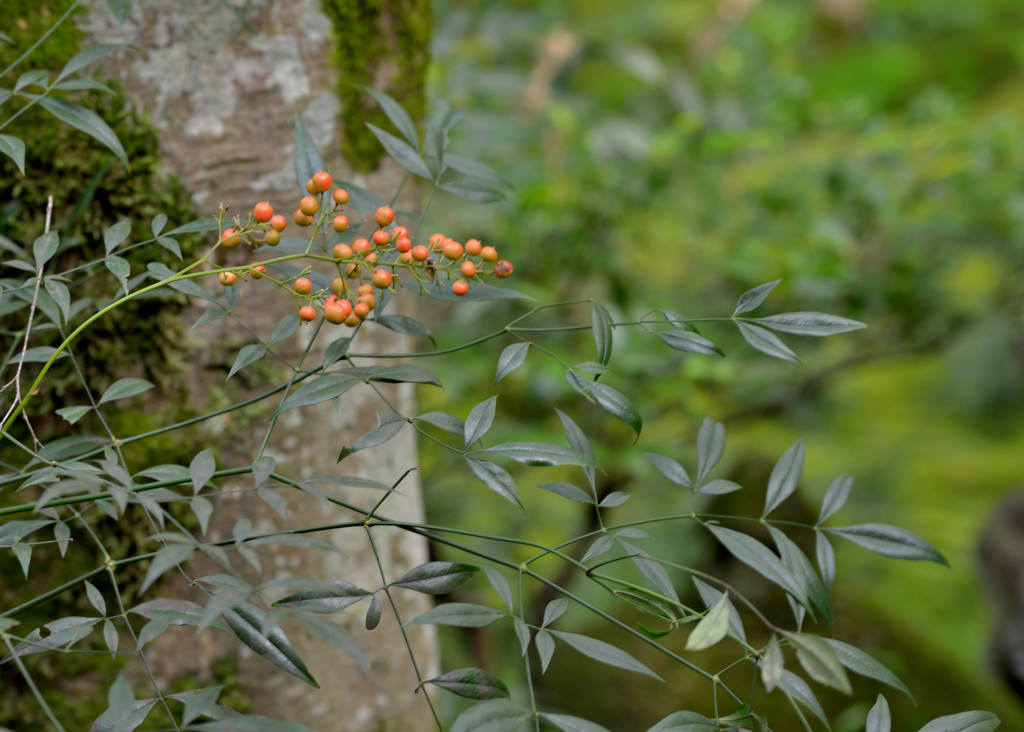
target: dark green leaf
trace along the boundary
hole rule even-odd
[[[178,227],[164,234],[169,237],[189,233],[198,233],[218,230],[218,223],[217,219],[210,217],[204,217],[193,221]]]
[[[740,321],[734,321],[739,329],[742,336],[754,349],[773,357],[799,363],[799,357],[775,335],[766,329]]]
[[[128,279],[130,275],[130,264],[124,258],[114,255],[109,255],[104,260],[104,265],[120,282],[127,295],[129,290]]]
[[[370,670],[370,664],[364,653],[349,631],[338,624],[314,615],[305,615],[301,617],[303,623],[319,638],[343,651],[354,659],[364,674],[368,674]]]
[[[851,490],[854,479],[853,475],[845,474],[837,477],[830,486],[823,500],[821,510],[817,522],[820,525],[839,510],[845,504]]]
[[[413,418],[414,421],[423,422],[436,426],[445,431],[459,436],[463,436],[465,431],[465,426],[462,419],[454,415],[448,413],[437,411],[432,411]]]
[[[968,711],[935,719],[926,724],[917,732],[990,732],[1000,726],[1000,719],[994,714],[987,711]]]
[[[714,343],[700,335],[689,331],[681,330],[676,330],[665,332],[660,332],[659,335],[667,345],[676,350],[708,355],[722,355],[721,351]]]
[[[394,366],[376,367],[369,371],[366,380],[390,383],[421,383],[441,386],[441,382],[438,377],[429,371],[419,366],[404,364]],[[359,374],[357,369],[349,369],[346,373]]]
[[[296,313],[290,313],[279,320],[274,329],[269,340],[269,344],[272,345],[282,341],[288,338],[296,332],[301,322]]]
[[[73,406],[71,407],[66,407],[55,410],[57,414],[66,420],[72,425],[93,408],[89,406]]]
[[[822,529],[830,533],[841,536],[865,548],[882,555],[900,559],[929,561],[948,566],[948,562],[938,550],[927,541],[908,530],[886,524],[874,523],[865,523],[846,527]]]
[[[464,435],[465,441],[465,448],[468,449],[485,435],[492,425],[495,414],[497,396],[495,395],[474,406],[466,419]]]
[[[101,405],[108,402],[130,397],[143,393],[155,386],[147,380],[139,378],[123,378],[113,383],[103,394],[98,403]]]
[[[702,482],[711,469],[719,462],[724,452],[726,433],[725,426],[709,417],[705,417],[698,432],[697,445],[698,468],[697,479],[698,484]]]
[[[399,132],[413,148],[419,149],[418,133],[415,123],[399,102],[383,92],[368,86],[357,85],[358,88],[372,96],[380,105],[385,114]]]
[[[351,204],[357,211],[362,216],[369,218],[375,210],[381,206],[386,205],[384,201],[370,191],[353,183],[346,181],[335,181],[337,186],[346,190],[350,195]]]
[[[692,711],[680,711],[669,715],[647,730],[647,732],[716,732],[720,729],[719,725],[702,715]]]
[[[510,189],[511,185],[508,181],[493,169],[479,162],[457,154],[445,153],[444,160],[446,167],[471,178],[475,178],[493,185],[498,188]]]
[[[267,352],[267,348],[262,343],[246,345],[240,350],[226,378],[229,378],[241,369],[250,364],[261,359]]]
[[[499,356],[497,369],[494,383],[496,384],[524,363],[531,343],[517,343],[507,346]]]
[[[107,7],[113,16],[119,26],[123,26],[131,13],[132,5],[132,0],[106,0]]]
[[[612,326],[612,319],[606,308],[595,301],[592,313],[592,328],[595,341],[598,362],[605,365],[609,362],[612,352],[613,339]]]
[[[602,534],[596,538],[580,561],[585,562],[592,558],[602,555],[612,548],[614,541],[613,537],[606,534]]]
[[[480,569],[468,564],[437,561],[422,564],[413,569],[401,578],[390,584],[423,593],[433,595],[446,594],[467,581]]]
[[[309,588],[290,595],[274,603],[273,607],[286,607],[318,613],[335,613],[361,601],[372,593],[340,580],[332,581],[309,581]]]
[[[609,732],[606,728],[593,722],[578,717],[561,714],[547,713],[540,713],[541,718],[564,732]]]
[[[864,651],[844,642],[830,638],[821,639],[832,648],[841,664],[846,668],[858,674],[881,682],[905,694],[913,701],[913,696],[908,688],[895,674]]]
[[[410,317],[402,315],[383,315],[371,321],[376,323],[393,331],[406,335],[427,337],[432,339],[432,332],[424,325],[418,321]]]
[[[79,52],[68,61],[57,77],[57,82],[93,63],[97,60],[121,48],[119,45],[111,45],[97,44],[88,47]]]
[[[59,244],[59,237],[57,231],[50,231],[36,238],[33,244],[33,253],[37,269],[42,269],[57,251]]]
[[[594,498],[576,486],[562,482],[552,483],[540,484],[539,487],[557,494],[576,502],[586,504],[594,504]]]
[[[423,159],[413,147],[399,138],[367,122],[366,125],[382,144],[390,156],[404,168],[415,175],[431,182],[434,178]]]
[[[672,606],[652,594],[648,596],[639,592],[628,590],[613,590],[612,594],[616,597],[625,601],[642,612],[670,623],[677,619]]]
[[[189,729],[213,732],[315,732],[309,728],[296,722],[288,722],[257,715],[245,715],[234,717],[227,717],[220,720],[198,724],[193,724]]]
[[[691,488],[691,481],[684,467],[672,458],[654,453],[645,453],[646,456],[659,471],[672,482],[686,488]]]
[[[378,426],[358,439],[351,447],[351,451],[355,452],[382,444],[395,437],[407,422],[406,418],[390,413],[378,413]]]
[[[766,516],[794,492],[802,474],[805,451],[805,444],[803,438],[798,438],[794,444],[782,455],[775,465],[769,478],[765,506],[762,516]]]
[[[472,603],[446,603],[435,607],[407,622],[406,625],[429,624],[436,624],[463,627],[484,627],[501,618],[508,617],[508,613]]]
[[[25,155],[25,143],[19,138],[9,135],[0,135],[0,151],[12,159],[15,163],[19,171],[24,175],[25,171],[24,167]]]
[[[847,694],[852,694],[852,687],[848,677],[834,650],[820,637],[809,634],[781,630],[779,631],[796,650],[798,660],[811,678],[824,685]]]
[[[151,561],[149,567],[140,587],[140,593],[147,589],[167,571],[176,566],[185,562],[195,550],[195,546],[180,544],[168,544],[158,551]]]
[[[626,530],[622,530],[616,535],[616,539],[625,550],[631,554],[633,563],[641,572],[663,595],[671,600],[678,602],[679,598],[672,581],[663,565],[655,560],[650,558],[638,547],[622,539]]]
[[[351,341],[351,337],[343,337],[333,341],[326,347],[323,362],[323,369],[326,370],[340,360],[343,356],[347,354]]]
[[[629,654],[606,642],[580,634],[550,630],[553,635],[566,643],[582,654],[600,662],[616,667],[648,675],[658,680],[662,680],[660,676]]]
[[[525,464],[539,466],[574,465],[594,465],[593,460],[554,443],[540,442],[510,442],[501,444],[473,453],[475,455],[495,455],[512,459]]]
[[[367,630],[373,630],[379,625],[382,615],[382,608],[379,599],[374,595],[372,597],[365,616],[364,623]]]
[[[631,496],[629,493],[620,491],[615,491],[603,497],[598,505],[604,508],[609,508],[621,505],[628,501]]]
[[[485,566],[483,569],[490,583],[501,598],[510,612],[513,610],[513,598],[511,588],[508,582],[502,574],[494,568]]]
[[[473,473],[485,483],[489,488],[519,507],[523,508],[519,492],[511,475],[505,470],[496,464],[467,455],[466,459]]]
[[[808,600],[798,582],[786,569],[777,555],[761,542],[743,533],[712,524],[707,524],[707,528],[732,555],[767,579],[778,585],[795,597],[806,607]]]
[[[768,525],[768,529],[774,541],[780,552],[783,564],[789,572],[802,586],[803,591],[820,613],[831,630],[832,626],[832,617],[829,605],[829,594],[810,561],[796,543],[774,526]]]
[[[836,574],[836,562],[833,547],[825,534],[821,531],[816,531],[816,557],[822,581],[827,591],[831,594]]]
[[[462,697],[474,699],[486,699],[509,698],[510,694],[506,685],[496,677],[483,670],[470,667],[455,670],[423,682],[436,685]]]
[[[593,450],[587,437],[579,427],[567,414],[556,408],[556,412],[560,420],[565,435],[572,450],[593,461],[593,465],[583,466],[583,471],[589,482],[592,493],[596,493],[596,462]]]
[[[506,700],[495,700],[476,704],[461,714],[454,722],[450,728],[450,732],[517,732],[521,724],[532,714],[528,711]]]
[[[316,172],[326,171],[327,167],[319,148],[298,114],[296,113],[294,123],[294,161],[297,185],[301,191],[305,192],[306,183]]]
[[[473,178],[460,178],[442,184],[438,187],[453,194],[462,199],[472,203],[486,203],[505,200],[506,196],[503,192],[490,184]]]
[[[815,312],[792,312],[754,319],[755,322],[777,332],[808,336],[826,336],[866,328],[865,323],[830,314]]]
[[[283,412],[295,408],[315,404],[335,398],[343,394],[360,382],[356,379],[335,373],[328,373],[307,381],[300,386],[283,401],[278,411]]]
[[[829,724],[828,719],[820,703],[807,683],[800,677],[787,669],[783,669],[778,684],[778,688],[782,689],[787,695],[808,709],[828,728]]]
[[[160,213],[153,217],[151,221],[151,231],[154,237],[158,237],[165,227],[167,222],[167,218],[166,214]]]
[[[638,437],[642,428],[642,420],[639,413],[625,395],[613,388],[601,382],[591,381],[579,378],[575,373],[569,370],[567,375],[571,384],[578,390],[594,399],[605,410],[632,428]]]
[[[320,688],[284,633],[279,627],[274,627],[264,636],[263,629],[266,625],[266,616],[262,611],[250,604],[245,603],[224,611],[221,615],[241,641],[256,653],[280,668],[314,687]]]
[[[760,285],[742,294],[739,298],[733,317],[755,309],[764,301],[771,292],[782,280],[780,279],[764,284]]]
[[[89,135],[111,150],[125,165],[129,165],[126,153],[116,135],[107,124],[98,115],[82,106],[64,100],[51,97],[37,97],[39,105],[62,121]]]

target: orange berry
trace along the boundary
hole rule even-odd
[[[385,227],[389,225],[394,221],[395,215],[394,211],[389,206],[381,206],[374,212],[374,219],[379,227]]]
[[[376,297],[372,294],[363,294],[358,296],[358,302],[364,303],[368,306],[370,310],[374,309],[377,303]]]
[[[476,265],[472,261],[466,260],[460,264],[460,272],[465,278],[470,279],[476,275],[477,271]]]
[[[306,190],[311,195],[315,195],[321,191],[318,191],[315,183],[312,178],[307,181],[305,186]]]
[[[417,261],[424,261],[429,258],[429,251],[427,247],[423,245],[414,246],[411,251],[412,258]]]
[[[494,271],[495,276],[499,278],[505,278],[511,275],[513,271],[513,267],[511,263],[506,260],[501,260],[495,264]]]
[[[353,327],[357,326],[362,320],[360,316],[353,312],[345,319],[344,324],[348,326]]]
[[[364,318],[370,311],[371,309],[369,305],[365,302],[361,301],[356,303],[353,307],[352,314],[359,316],[360,319]]]
[[[372,284],[368,283],[361,283],[356,290],[359,295],[368,294],[372,294],[374,289]]]
[[[267,223],[273,216],[273,209],[268,202],[258,202],[253,208],[252,215],[255,220],[261,223]]]
[[[312,290],[312,283],[308,278],[300,277],[293,283],[293,287],[296,292],[301,295],[308,295]]]
[[[358,238],[352,243],[351,247],[354,253],[359,254],[364,254],[370,250],[372,246],[367,238]]]
[[[323,307],[324,317],[326,321],[335,324],[339,324],[343,323],[348,314],[341,307],[338,302],[333,300],[330,302],[326,302]]]
[[[497,261],[498,253],[494,247],[488,246],[484,246],[481,250],[480,255],[484,262],[493,262]]]
[[[343,279],[339,277],[332,279],[331,288],[332,291],[339,295],[343,294],[346,290],[346,286]]]
[[[411,252],[405,251],[406,252],[401,252],[398,258],[398,261],[403,264],[409,264],[413,262],[413,256]]]
[[[252,262],[250,274],[253,279],[258,279],[262,278],[265,272],[265,266],[260,264],[257,262]]]
[[[286,228],[287,222],[286,218],[282,215],[276,214],[271,217],[270,222],[271,228],[279,232],[283,231]]]
[[[391,232],[392,238],[396,240],[403,236],[409,236],[410,233],[406,227],[400,225],[394,227]]]
[[[232,227],[223,230],[220,241],[220,245],[225,248],[232,249],[238,247],[241,242],[241,238],[237,233],[236,229]]]
[[[472,238],[465,241],[465,250],[468,255],[475,256],[479,255],[482,250],[482,244],[478,239]]]
[[[269,246],[275,246],[279,244],[281,239],[281,236],[280,232],[274,229],[270,229],[264,233],[264,243]]]
[[[314,216],[319,210],[319,201],[313,196],[305,196],[300,201],[299,210],[307,216]]]
[[[293,218],[294,218],[295,223],[301,227],[306,227],[310,226],[313,222],[312,217],[307,215],[301,210],[296,210]]]
[[[370,251],[363,255],[364,261],[369,264],[375,264],[378,260],[378,255],[375,251]]]
[[[405,253],[410,251],[412,247],[411,239],[407,235],[403,235],[396,238],[395,249],[400,253]]]
[[[333,193],[333,198],[336,204],[341,205],[348,203],[349,199],[349,195],[347,191],[338,187]]]
[[[371,238],[373,243],[378,246],[386,246],[391,240],[389,232],[384,229],[379,229],[373,233]]]
[[[390,272],[384,269],[378,269],[373,273],[372,280],[373,285],[380,289],[384,289],[390,286],[392,282],[392,276]]]
[[[453,293],[458,296],[464,296],[469,290],[469,283],[464,280],[455,280],[452,284],[451,289]]]
[[[353,256],[353,250],[349,245],[342,243],[334,245],[332,252],[333,256],[337,259],[344,259]]]
[[[445,257],[452,260],[456,260],[462,257],[463,253],[463,247],[459,242],[449,239],[444,243],[442,251]]]
[[[346,216],[342,215],[337,215],[333,220],[332,224],[335,231],[340,233],[346,231],[349,226],[349,220]]]
[[[428,240],[428,244],[433,248],[438,248],[441,244],[447,237],[441,233],[435,233],[430,236]]]
[[[345,273],[347,277],[352,278],[358,278],[360,274],[360,265],[353,263],[348,263],[345,268]]]
[[[314,185],[318,190],[316,192],[318,193],[326,191],[332,186],[332,179],[330,174],[324,171],[319,171],[314,174],[311,180],[313,181]]]
[[[301,320],[308,322],[314,320],[316,316],[316,309],[313,307],[308,305],[300,308],[298,314]]]
[[[237,277],[236,273],[228,271],[219,273],[219,280],[223,286],[230,286],[234,285],[237,281]]]

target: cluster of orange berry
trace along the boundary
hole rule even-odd
[[[401,282],[395,270],[404,269],[421,285],[434,283],[438,272],[446,273],[451,280],[451,293],[461,296],[467,294],[473,281],[484,275],[506,278],[512,274],[513,265],[505,260],[499,260],[497,250],[473,238],[461,243],[440,233],[431,234],[426,244],[415,245],[408,227],[394,224],[395,212],[387,205],[377,208],[373,217],[377,227],[369,239],[360,237],[349,243],[336,243],[330,253],[339,273],[328,290],[314,291],[312,280],[303,276],[287,281],[273,281],[290,289],[306,303],[299,308],[299,318],[307,322],[316,319],[318,305],[328,322],[356,326],[377,306],[374,289],[392,289]],[[348,230],[350,221],[340,210],[351,198],[346,190],[336,187],[331,194],[332,178],[326,171],[314,173],[306,185],[307,195],[301,199],[292,220],[300,227],[316,226],[316,232],[331,230],[338,233]],[[244,240],[256,246],[277,246],[288,223],[285,217],[275,213],[269,203],[261,202],[254,205],[248,224],[223,229],[218,246],[229,249],[237,248]],[[254,279],[267,278],[265,265],[254,262],[244,270]],[[239,273],[225,270],[218,275],[224,286],[236,285]],[[372,271],[369,284],[361,281],[363,270]],[[254,238],[253,234],[262,234],[262,239]]]

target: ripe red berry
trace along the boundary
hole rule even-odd
[[[375,264],[378,260],[378,255],[375,251],[370,251],[363,255],[364,261],[368,264]]]
[[[260,264],[257,262],[252,262],[250,274],[253,279],[258,279],[262,278],[265,272],[265,266]]]
[[[301,277],[294,281],[293,287],[296,292],[301,295],[308,295],[312,290],[312,282],[307,278]]]
[[[312,176],[312,180],[316,188],[318,188],[318,193],[326,191],[332,186],[332,179],[330,174],[324,171],[319,171]]]
[[[271,228],[279,232],[283,231],[286,227],[287,221],[283,215],[275,214],[269,220]]]
[[[448,238],[444,234],[440,233],[434,233],[428,238],[428,243],[431,247],[435,249],[439,248],[444,240]]]
[[[313,307],[308,305],[300,308],[298,314],[301,320],[308,322],[314,320],[316,316],[316,309]]]
[[[222,233],[220,241],[220,245],[225,248],[232,249],[238,247],[241,242],[241,238],[237,233],[235,228],[231,227],[224,230]]]
[[[497,261],[498,253],[494,247],[488,246],[484,246],[481,250],[480,255],[483,261],[488,262],[493,262]]]
[[[319,210],[319,201],[313,196],[305,196],[300,201],[299,210],[307,216],[314,216]]]
[[[465,278],[469,279],[475,276],[477,272],[477,267],[472,261],[466,260],[460,264],[460,272]]]
[[[295,223],[301,227],[306,227],[310,226],[313,222],[312,217],[307,215],[301,210],[296,210],[293,218],[294,218]]]
[[[361,319],[364,317],[370,312],[371,308],[366,302],[361,301],[356,303],[353,307],[352,314],[357,315]]]
[[[268,202],[258,202],[253,208],[252,215],[255,220],[261,223],[266,223],[273,217],[273,209]]]
[[[347,191],[343,189],[339,188],[333,192],[333,199],[337,205],[345,205],[349,200],[349,195]]]
[[[333,220],[332,224],[335,231],[340,233],[346,231],[349,226],[349,220],[346,216],[342,215],[337,215]]]
[[[377,303],[376,297],[372,294],[366,294],[359,295],[358,300],[359,303],[364,303],[368,306],[370,310],[374,309]]]
[[[333,300],[329,302],[325,302],[323,309],[325,321],[335,324],[342,324],[349,314],[343,310],[338,301]],[[348,302],[346,299],[344,302]]]
[[[496,263],[494,267],[494,273],[497,278],[505,278],[511,275],[513,271],[513,267],[511,263],[506,260],[501,260]]]
[[[349,245],[342,243],[334,245],[332,252],[333,256],[337,259],[344,259],[353,256],[353,250]]]
[[[475,256],[479,255],[482,250],[482,244],[478,239],[472,238],[465,241],[465,250],[468,255]]]
[[[358,238],[352,242],[351,249],[357,254],[364,254],[370,251],[372,247],[369,241],[365,238]]]
[[[451,260],[456,260],[462,257],[463,253],[463,247],[459,242],[449,239],[444,242],[442,251],[445,257]]]
[[[380,289],[384,289],[390,286],[392,282],[392,276],[390,272],[385,269],[378,269],[373,273],[372,280],[373,285]]]
[[[396,238],[395,249],[400,253],[405,253],[411,251],[412,245],[411,240],[408,235],[403,235]]]
[[[374,219],[379,227],[385,227],[390,225],[394,221],[395,215],[394,211],[389,206],[381,206],[374,212]]]
[[[234,285],[237,281],[237,275],[233,272],[226,271],[219,274],[219,279],[222,285],[226,286],[230,286]]]
[[[379,229],[373,233],[372,238],[373,243],[378,246],[385,246],[390,242],[391,238],[389,232],[384,229]]]
[[[274,229],[267,230],[264,235],[264,243],[269,246],[275,246],[280,243],[281,237],[280,232]]]
[[[369,283],[361,283],[356,290],[358,295],[371,294],[373,293],[373,285]]]
[[[406,227],[400,225],[396,226],[391,230],[392,238],[396,240],[401,237],[405,236],[409,236],[410,233]]]
[[[429,258],[429,251],[427,247],[423,245],[414,246],[411,251],[412,258],[417,261],[424,261]]]
[[[466,294],[469,290],[469,283],[464,280],[455,280],[452,284],[451,289],[453,293],[458,296],[462,296]]]

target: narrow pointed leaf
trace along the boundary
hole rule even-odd
[[[793,312],[753,319],[757,323],[778,332],[808,336],[825,336],[866,328],[865,323],[830,314],[815,312]]]
[[[593,464],[583,466],[583,471],[589,483],[592,492],[596,497],[596,459],[591,445],[587,437],[580,427],[564,412],[556,408],[564,433],[571,449],[590,460]]]
[[[474,474],[489,488],[519,507],[523,508],[520,495],[511,474],[503,468],[489,461],[483,460],[470,456],[466,456],[466,460]]]
[[[108,254],[125,240],[131,232],[131,222],[127,220],[122,220],[112,226],[104,232],[104,242],[106,253]]]
[[[478,567],[468,564],[437,561],[433,561],[418,566],[396,581],[392,585],[431,595],[447,594],[470,579],[476,572],[480,571]]]
[[[891,732],[891,716],[888,703],[884,696],[879,694],[875,703],[869,712],[866,722],[865,732]]]
[[[614,543],[613,537],[606,534],[602,534],[596,538],[582,558],[580,562],[585,562],[593,558],[601,555],[605,553],[613,547]]]
[[[763,284],[749,290],[741,295],[738,300],[737,306],[733,314],[733,317],[756,309],[768,296],[771,292],[782,280],[781,279]]]
[[[803,438],[798,438],[794,444],[782,455],[774,467],[770,476],[768,484],[765,506],[762,516],[766,516],[794,492],[802,474],[805,452],[805,444]]]
[[[280,627],[273,627],[265,637],[262,630],[266,623],[266,616],[261,610],[249,604],[245,603],[224,611],[221,615],[240,640],[256,653],[280,668],[312,686],[320,688]]]
[[[485,435],[492,425],[495,415],[497,395],[495,395],[478,404],[472,409],[465,422],[465,449],[469,448]]]
[[[802,587],[805,594],[831,629],[832,625],[831,609],[829,605],[829,592],[825,587],[810,561],[797,544],[776,527],[768,525],[768,529],[780,553],[783,565]]]
[[[99,400],[98,404],[103,404],[112,401],[137,395],[149,390],[155,386],[147,380],[139,378],[124,378],[115,382],[107,389]]]
[[[368,122],[367,126],[392,158],[408,171],[431,182],[434,178],[425,162],[416,149],[406,142]]]
[[[98,115],[82,106],[64,100],[51,97],[38,97],[38,104],[62,121],[89,135],[111,150],[127,167],[129,164],[125,150],[113,130]]]
[[[612,666],[644,674],[659,680],[663,679],[645,665],[626,652],[606,642],[580,634],[558,631],[548,630],[556,637],[569,645],[579,652],[593,659]]]
[[[413,418],[415,422],[425,422],[441,429],[447,432],[460,436],[464,436],[465,429],[465,425],[463,420],[455,415],[438,411],[432,411]]]
[[[605,727],[585,719],[569,715],[549,713],[540,713],[541,718],[564,732],[610,732]]]
[[[226,378],[230,378],[241,369],[261,359],[267,352],[267,348],[261,343],[257,344],[249,344],[243,347],[239,352]]]
[[[524,363],[531,343],[526,343],[518,343],[507,346],[499,356],[495,379],[495,385]]]
[[[854,475],[845,474],[837,477],[830,486],[823,500],[821,510],[816,524],[821,524],[833,515],[845,505],[853,484]]]
[[[685,645],[686,650],[693,651],[706,649],[718,643],[727,635],[729,616],[728,593],[724,593],[718,602],[711,607],[692,630]]]
[[[466,698],[482,700],[486,699],[509,698],[510,694],[508,688],[500,679],[481,669],[469,667],[455,670],[424,682],[438,686]]]
[[[592,329],[595,342],[598,362],[605,365],[609,362],[612,352],[613,339],[612,326],[612,319],[606,308],[595,301],[592,313]]]
[[[722,355],[722,351],[714,343],[700,335],[691,331],[681,330],[675,330],[659,333],[659,335],[666,344],[672,348],[679,351],[709,355]]]
[[[541,666],[541,674],[545,673],[555,650],[555,642],[550,632],[545,629],[540,629],[536,634],[534,640],[537,653]]]
[[[913,701],[913,697],[907,686],[895,674],[864,651],[847,643],[831,638],[823,638],[822,640],[833,649],[840,663],[846,668],[858,674],[875,680],[885,684],[905,694]]]
[[[562,482],[540,484],[538,487],[555,493],[575,502],[586,504],[594,504],[594,498],[581,489],[574,485]]]
[[[57,414],[66,420],[72,425],[93,408],[89,406],[73,406],[71,407],[66,407],[55,410]]]
[[[710,607],[718,602],[725,595],[727,594],[715,588],[696,577],[692,577],[693,583],[697,589],[702,600],[707,607]],[[730,599],[728,599],[727,604],[729,608],[729,633],[731,634],[742,642],[746,643],[746,638],[740,615]]]
[[[273,603],[273,607],[287,607],[295,609],[319,613],[332,613],[340,611],[364,599],[373,593],[341,580],[311,582],[310,588],[287,596]]]
[[[33,243],[33,252],[36,268],[41,269],[56,253],[59,246],[59,237],[56,231],[50,231],[37,238]]]
[[[395,332],[406,335],[432,338],[432,333],[429,328],[418,321],[408,316],[400,315],[384,315],[375,318],[372,322],[387,328]]]
[[[771,332],[759,326],[752,325],[742,321],[734,321],[747,343],[760,352],[778,359],[800,363],[799,357],[775,335]]]
[[[680,711],[669,715],[647,730],[647,732],[716,732],[720,729],[719,725],[701,714],[689,711]]]
[[[802,633],[780,630],[780,632],[796,650],[798,660],[811,678],[824,685],[838,690],[846,694],[852,694],[852,687],[848,677],[833,648],[818,636]]]
[[[508,701],[502,700],[495,700],[476,704],[461,714],[454,722],[450,728],[450,732],[516,732],[524,721],[532,715],[529,711]]]
[[[508,617],[508,613],[472,603],[446,603],[437,606],[418,616],[406,622],[406,625],[433,624],[473,628],[484,627],[501,618]]]
[[[828,533],[838,535],[876,553],[893,558],[934,562],[945,566],[949,566],[943,555],[931,544],[919,536],[905,529],[885,524],[875,523],[865,523],[843,527],[822,529]]]
[[[570,370],[566,373],[571,377],[570,381],[577,389],[590,396],[606,411],[629,426],[639,438],[642,427],[642,419],[639,413],[626,396],[617,390],[601,382],[582,379]]]
[[[195,546],[179,544],[168,544],[158,551],[150,562],[147,572],[140,587],[140,593],[145,591],[163,574],[175,566],[186,561],[195,550]]]
[[[380,602],[376,595],[373,594],[365,616],[364,623],[367,630],[374,630],[380,623],[382,616],[382,607]]]
[[[698,464],[697,483],[702,483],[704,478],[720,460],[724,451],[726,433],[725,426],[709,417],[705,417],[698,432],[697,444]]]
[[[642,549],[620,538],[623,532],[619,532],[617,540],[623,548],[632,555],[632,562],[660,593],[671,600],[678,602],[679,598],[672,581],[665,567],[660,563],[645,556]]]
[[[543,442],[510,442],[501,444],[473,453],[475,455],[493,455],[509,458],[521,463],[537,466],[577,465],[594,465],[593,460],[585,457],[573,451],[553,443]]]
[[[657,469],[667,478],[672,482],[683,487],[688,488],[692,485],[688,473],[682,465],[672,458],[654,453],[646,453],[646,456]]]
[[[382,91],[367,86],[357,85],[357,87],[373,97],[380,105],[385,114],[399,132],[413,148],[419,149],[418,133],[415,123],[400,103]]]
[[[549,603],[545,608],[542,624],[542,627],[546,627],[562,616],[569,606],[569,602],[564,598],[557,598]]]
[[[968,711],[935,719],[923,726],[918,732],[990,732],[1000,726],[1000,719],[994,714],[987,711]]]
[[[302,384],[285,399],[279,408],[279,413],[299,407],[307,406],[336,398],[354,387],[359,381],[349,376],[329,372]]]
[[[473,178],[460,178],[441,184],[440,188],[453,194],[462,199],[472,203],[486,203],[505,200],[506,196],[503,192],[490,184]]]
[[[779,644],[776,634],[772,633],[761,663],[761,678],[766,691],[770,693],[776,686],[779,682],[784,668],[784,657]]]
[[[778,688],[782,689],[786,694],[812,712],[828,729],[829,721],[820,703],[809,686],[801,677],[784,668],[778,683]]]
[[[786,570],[778,556],[761,542],[743,533],[709,523],[707,527],[716,538],[732,555],[767,579],[778,585],[791,594],[807,607],[808,601],[796,579]]]
[[[215,459],[212,453],[209,449],[205,449],[196,455],[191,462],[189,468],[189,474],[193,487],[194,493],[199,493],[206,484],[211,478],[216,468]]]
[[[303,615],[302,621],[318,638],[340,649],[352,658],[366,675],[370,672],[370,664],[365,654],[349,631],[340,625],[336,623],[316,615]]]
[[[6,155],[12,159],[20,172],[24,175],[25,171],[24,167],[26,147],[24,142],[19,138],[9,135],[0,135],[0,152]]]

